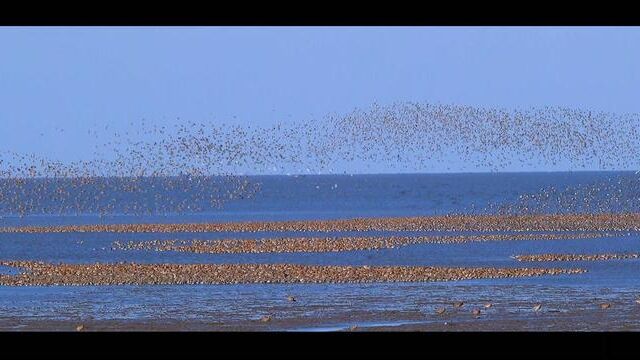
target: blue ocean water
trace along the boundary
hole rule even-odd
[[[266,313],[290,320],[297,328],[342,327],[352,323],[392,323],[396,321],[439,321],[430,316],[436,306],[458,299],[470,302],[488,299],[505,305],[503,312],[496,311],[495,317],[523,316],[518,307],[530,307],[530,303],[544,301],[562,310],[569,298],[586,302],[595,299],[631,299],[640,292],[640,259],[593,262],[519,263],[512,255],[544,253],[603,253],[640,252],[640,235],[636,233],[616,233],[609,237],[592,239],[504,241],[452,244],[418,244],[392,249],[335,253],[249,254],[195,254],[180,252],[131,251],[112,250],[112,242],[167,239],[203,239],[296,236],[327,236],[327,233],[264,233],[165,233],[161,234],[107,233],[22,234],[0,233],[0,259],[79,263],[128,261],[146,263],[284,263],[354,265],[396,265],[510,267],[580,267],[588,270],[587,274],[505,279],[473,280],[447,283],[381,284],[156,286],[35,287],[0,287],[0,324],[9,319],[19,327],[19,321],[56,319],[79,321],[88,319],[180,321],[203,320],[225,322],[253,321]],[[450,174],[283,176],[249,177],[250,182],[259,183],[260,190],[251,198],[230,200],[221,208],[204,208],[190,213],[136,215],[121,213],[101,216],[95,213],[53,215],[44,212],[23,217],[4,213],[0,226],[112,223],[183,222],[312,219],[427,215],[484,211],[489,204],[516,202],[521,194],[534,193],[548,186],[562,188],[632,177],[632,173],[579,172],[575,173]],[[353,236],[388,234],[423,235],[427,232],[349,232]],[[299,301],[292,305],[286,301],[287,294],[295,294]],[[0,274],[13,273],[14,269],[0,267]]]

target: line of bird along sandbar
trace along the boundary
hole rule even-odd
[[[248,253],[282,253],[305,252],[331,252],[367,250],[390,249],[408,245],[429,243],[438,244],[454,244],[472,242],[523,240],[591,239],[615,236],[609,233],[601,232],[586,233],[582,232],[556,232],[550,233],[485,234],[469,236],[465,235],[431,236],[394,236],[360,237],[349,236],[341,237],[290,237],[247,239],[186,240],[166,240],[132,241],[126,242],[116,241],[112,242],[112,250],[137,250],[170,251],[221,254]]]
[[[141,224],[104,224],[82,225],[2,227],[0,233],[45,233],[90,232],[140,233],[147,232],[169,233],[192,232],[214,232],[307,231],[321,232],[342,231],[636,231],[640,230],[640,213],[627,213],[623,214],[548,214],[526,215],[454,215],[432,216],[364,218],[321,220],[263,221],[169,224],[171,223]]]
[[[2,261],[0,265],[15,267],[25,271],[17,275],[0,275],[0,285],[12,286],[91,285],[152,285],[268,283],[346,283],[450,281],[487,278],[501,278],[572,274],[580,274],[586,271],[581,269],[541,268],[490,268],[403,266],[326,266],[291,264],[144,264],[126,263],[104,264],[53,264],[31,261]]]

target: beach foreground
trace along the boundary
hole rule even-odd
[[[183,224],[123,224],[68,226],[4,227],[0,233],[3,258],[0,262],[0,329],[12,331],[410,331],[640,331],[640,265],[638,242],[639,214],[602,214],[598,215],[468,215]]]
[[[280,304],[264,303],[254,316],[241,319],[220,313],[200,314],[197,318],[181,319],[160,316],[138,319],[125,318],[117,319],[106,318],[102,319],[92,318],[79,314],[75,319],[45,318],[3,315],[0,319],[0,329],[4,331],[309,331],[313,332],[324,331],[594,331],[640,331],[640,305],[635,303],[632,293],[595,294],[591,297],[570,289],[564,289],[555,293],[555,299],[546,294],[536,298],[542,302],[529,301],[508,297],[508,291],[504,291],[490,299],[448,302],[441,298],[424,293],[422,304],[402,309],[398,306],[391,305],[392,298],[365,299],[362,303],[354,299],[355,306],[350,310],[343,305],[327,302],[321,311],[313,300],[297,297],[295,303],[287,303],[288,299],[281,299]],[[308,306],[307,312],[301,309]]]

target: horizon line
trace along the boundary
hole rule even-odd
[[[580,173],[633,173],[640,174],[640,171],[624,169],[626,170],[546,170],[524,171],[474,171],[452,172],[383,172],[361,173],[296,173],[274,174],[210,174],[206,175],[184,174],[165,175],[157,176],[150,175],[140,176],[133,175],[123,176],[119,176],[115,175],[111,176],[105,175],[66,177],[0,177],[0,181],[5,180],[10,180],[63,179],[88,178],[148,178],[159,177],[163,178],[194,177],[267,177],[290,176],[296,177],[305,176],[375,176],[398,175],[474,175],[527,174]]]

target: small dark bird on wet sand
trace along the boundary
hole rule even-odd
[[[437,308],[436,311],[437,314],[444,314],[446,310],[444,309],[446,308],[441,307],[439,308]]]
[[[265,315],[267,316],[263,316],[260,320],[262,322],[270,322],[272,320],[272,316],[270,315]]]
[[[477,309],[473,309],[472,312],[472,314],[477,317],[480,316],[481,312],[481,310],[476,308]]]
[[[537,312],[540,311],[540,310],[542,306],[541,304],[536,304],[533,308],[533,310]]]
[[[295,302],[297,301],[295,297],[292,296],[288,296],[287,299],[289,302]]]
[[[602,303],[601,305],[600,303],[600,308],[603,309],[608,309],[612,306],[611,305],[610,303]]]
[[[485,306],[483,307],[487,308],[491,308],[492,307],[492,303],[487,303],[483,305]]]
[[[79,325],[76,327],[76,331],[83,331],[84,329],[84,325]]]
[[[454,307],[459,308],[463,306],[465,304],[462,302],[455,302],[453,305]]]

